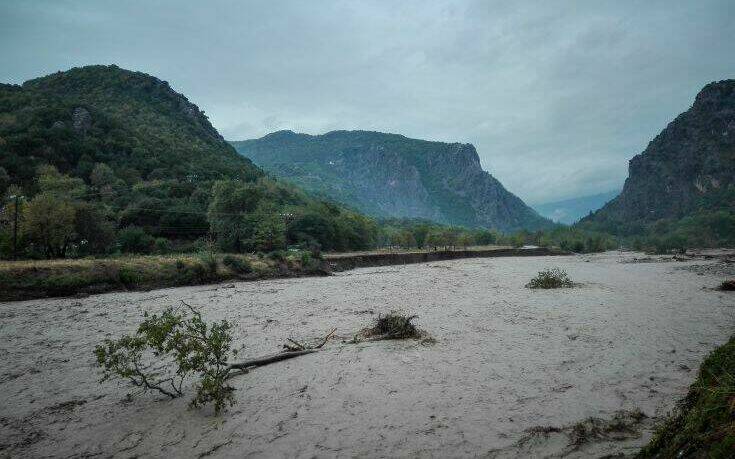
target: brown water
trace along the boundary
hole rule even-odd
[[[0,304],[0,456],[75,456],[228,457],[367,457],[412,456],[458,457],[484,455],[507,457],[580,456],[633,452],[649,438],[654,419],[644,420],[615,438],[571,445],[565,430],[528,434],[533,427],[567,427],[593,416],[607,420],[620,410],[640,410],[652,417],[665,413],[687,390],[703,357],[732,334],[735,323],[735,294],[712,290],[723,278],[674,268],[710,262],[619,263],[635,255],[612,253],[588,256],[470,259],[423,264],[360,269],[322,278],[303,278],[168,289],[146,292],[104,294],[82,299],[55,299]],[[237,404],[220,418],[208,410],[187,409],[188,398],[170,401],[149,393],[127,398],[134,390],[122,383],[98,383],[91,349],[103,339],[134,330],[144,311],[158,310],[182,300],[202,308],[206,320],[227,319],[235,324],[236,346],[244,346],[241,357],[276,353],[287,338],[306,339],[325,335],[334,326],[345,340],[381,313],[397,310],[419,315],[416,323],[438,341],[430,346],[415,341],[344,344],[339,339],[331,341],[322,352],[267,366],[232,380]],[[523,286],[538,270],[556,265],[566,270],[580,287],[551,291],[532,291]]]

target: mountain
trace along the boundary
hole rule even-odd
[[[17,85],[0,84],[0,199],[11,185],[13,193],[25,196],[20,220],[23,256],[63,256],[76,250],[78,255],[111,252],[132,245],[143,251],[153,250],[153,236],[162,250],[169,246],[167,239],[196,250],[196,240],[213,233],[224,250],[235,251],[270,251],[290,244],[317,245],[326,250],[365,249],[375,244],[378,228],[374,221],[351,210],[317,199],[288,184],[274,181],[225,141],[198,107],[157,77],[113,66],[94,65],[59,72]],[[0,200],[0,256],[7,256],[13,242],[8,201]]]
[[[570,225],[578,221],[592,212],[600,208],[618,195],[620,191],[613,191],[563,200],[539,204],[532,206],[539,214],[555,222]]]
[[[582,221],[597,224],[624,232],[632,226],[649,224],[662,219],[676,220],[703,212],[711,212],[723,210],[735,211],[735,80],[724,80],[706,85],[699,93],[690,109],[676,117],[665,129],[652,140],[644,151],[631,159],[629,163],[629,175],[619,196]]]
[[[238,152],[251,159],[266,171],[290,181],[306,189],[323,195],[374,216],[385,217],[424,218],[447,224],[493,228],[504,231],[523,229],[532,230],[551,226],[551,222],[543,218],[508,191],[490,174],[482,170],[476,150],[471,144],[433,142],[407,138],[401,135],[362,131],[335,131],[315,136],[287,131],[279,131],[254,140],[232,142]]]
[[[0,135],[6,150],[0,164],[26,184],[32,179],[38,165],[46,163],[54,165],[61,171],[83,176],[89,174],[94,163],[104,162],[131,180],[155,178],[184,178],[196,175],[198,179],[228,178],[255,179],[263,173],[249,161],[237,154],[212,126],[202,111],[163,81],[144,73],[125,70],[113,65],[105,66],[96,65],[72,69],[25,82],[22,86],[0,85],[0,110],[3,115],[0,125]]]

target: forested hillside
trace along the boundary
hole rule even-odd
[[[111,66],[91,66],[60,72],[18,85],[0,85],[0,196],[4,196],[0,224],[0,256],[10,257],[17,245],[18,256],[57,257],[115,252],[165,252],[173,246],[185,249],[211,233],[224,251],[267,251],[298,244],[341,250],[371,248],[377,237],[377,225],[372,220],[338,206],[315,199],[292,187],[264,177],[261,171],[224,141],[199,108],[156,77]]]

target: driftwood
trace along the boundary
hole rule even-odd
[[[226,368],[230,372],[238,370],[242,372],[246,372],[250,369],[289,359],[317,352],[323,347],[338,329],[334,328],[330,333],[326,335],[318,345],[311,347],[307,347],[300,343],[290,338],[287,340],[295,345],[284,344],[285,351],[277,354],[256,358],[241,362],[231,364]],[[234,373],[227,376],[234,376]]]
[[[242,362],[230,364],[228,367],[229,370],[246,370],[253,367],[257,367],[300,356],[316,352],[316,349],[304,349],[306,350],[290,351],[252,359]]]
[[[334,334],[337,329],[333,328],[330,333],[325,336],[321,343],[315,346],[309,347],[302,344],[290,338],[286,339],[290,342],[294,345],[284,344],[283,346],[286,352],[291,352],[303,350],[314,350],[322,348]]]

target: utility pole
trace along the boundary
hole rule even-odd
[[[13,239],[13,260],[17,260],[17,243],[19,210],[19,206],[20,196],[16,194],[10,198],[14,198],[14,218]]]

